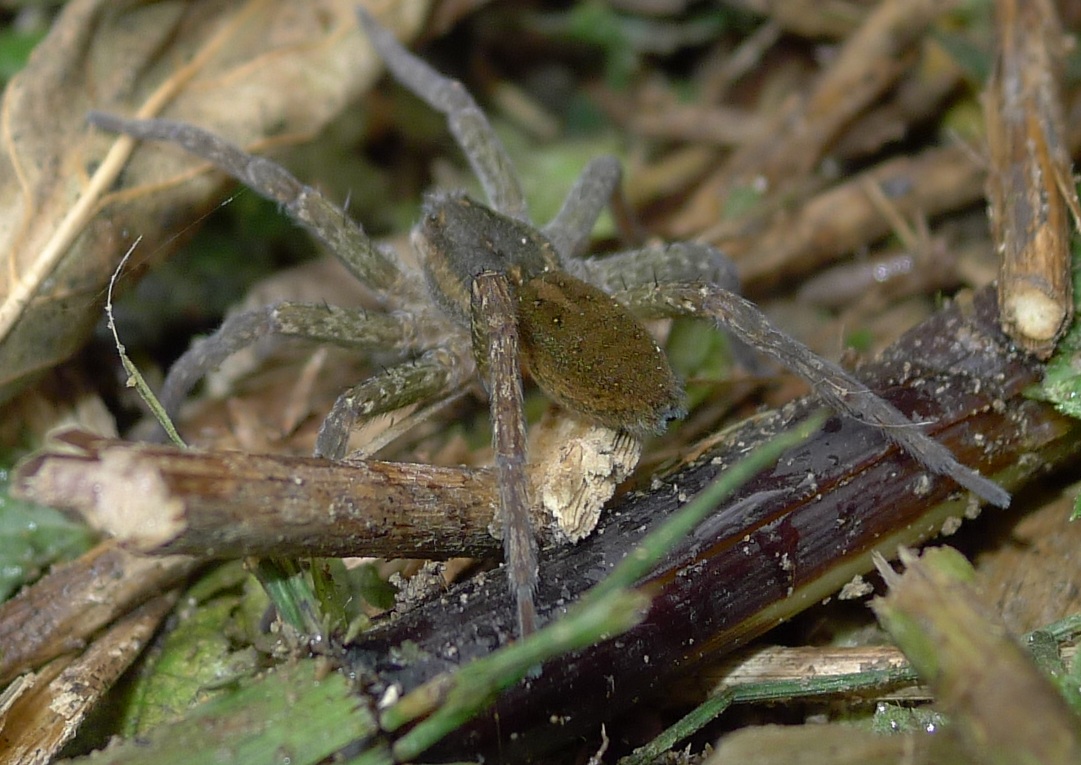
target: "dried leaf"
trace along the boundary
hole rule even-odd
[[[105,284],[134,237],[143,236],[142,253],[161,258],[192,213],[207,206],[222,183],[221,176],[199,172],[199,164],[182,152],[158,146],[138,148],[131,139],[103,134],[86,126],[85,115],[91,108],[142,117],[158,116],[200,124],[254,151],[308,140],[370,85],[378,73],[378,62],[356,26],[353,0],[325,0],[300,4],[277,0],[119,5],[101,0],[76,0],[67,5],[22,72],[9,84],[0,107],[0,251],[5,259],[0,274],[0,402],[10,397],[32,374],[56,364],[77,349],[99,319]],[[382,21],[415,30],[427,10],[427,0],[396,3],[394,17]]]

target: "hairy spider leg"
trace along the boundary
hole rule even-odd
[[[472,331],[482,379],[489,396],[491,414],[494,460],[498,478],[506,568],[511,589],[516,601],[519,636],[523,637],[535,631],[537,624],[534,596],[538,581],[538,547],[528,511],[529,503],[526,469],[526,430],[523,409],[523,395],[519,361],[518,330],[515,314],[515,300],[506,276],[497,272],[488,271],[477,275],[472,284]]]
[[[557,214],[542,230],[554,246],[565,266],[568,262],[585,251],[593,229],[604,208],[617,197],[623,172],[616,157],[605,155],[591,160],[581,172],[567,194]]]
[[[130,120],[94,111],[87,117],[92,125],[141,139],[173,143],[208,162],[271,201],[279,202],[290,217],[323,241],[358,279],[400,301],[419,301],[424,286],[404,273],[394,252],[375,246],[360,227],[342,209],[268,159],[252,155],[200,127],[166,120]],[[202,376],[217,367],[225,358],[265,336],[274,335],[307,339],[363,350],[391,351],[401,355],[425,350],[438,330],[427,317],[405,312],[385,313],[341,309],[319,304],[287,303],[229,317],[215,333],[194,344],[171,367],[162,388],[161,401],[168,414],[174,417],[182,401]],[[321,427],[315,455],[338,459],[344,456],[349,432],[359,418],[377,415],[430,397],[443,398],[451,392],[449,386],[465,382],[455,359],[445,370],[438,367],[453,355],[436,353],[389,369],[342,394]]]
[[[492,207],[510,217],[527,221],[528,215],[525,199],[510,158],[482,111],[461,83],[440,73],[402,46],[393,33],[376,22],[366,9],[358,7],[356,12],[360,22],[372,45],[396,80],[436,110],[446,115],[450,131],[466,156]]]
[[[570,190],[557,214],[542,230],[551,239],[562,259],[566,262],[581,256],[586,250],[594,227],[601,213],[606,206],[610,208],[615,223],[625,241],[636,246],[641,246],[647,237],[637,220],[622,185],[622,168],[618,159],[609,155],[603,155],[590,161],[581,172]]]
[[[391,367],[342,393],[325,419],[318,434],[314,456],[337,460],[345,458],[349,436],[358,419],[391,412],[412,404],[446,398],[465,384],[468,376],[454,353],[441,349],[434,349],[426,352],[419,357]]]
[[[171,418],[175,418],[179,407],[195,385],[204,375],[215,369],[232,354],[266,337],[296,338],[365,351],[392,351],[400,356],[419,351],[426,347],[422,338],[434,331],[423,318],[399,313],[388,314],[357,309],[346,309],[324,304],[285,302],[273,306],[235,314],[227,318],[213,334],[195,342],[171,366],[158,398]]]
[[[415,287],[407,283],[401,264],[392,250],[377,247],[358,224],[339,207],[315,189],[302,183],[281,166],[266,158],[250,154],[208,131],[192,125],[163,119],[128,119],[92,110],[87,117],[89,123],[104,130],[128,135],[143,140],[153,140],[176,144],[188,152],[205,160],[262,196],[281,205],[288,216],[323,242],[358,279],[376,289],[394,294]]]
[[[739,293],[739,278],[734,264],[719,250],[711,246],[692,242],[654,243],[638,249],[619,252],[602,257],[583,259],[572,259],[565,264],[566,270],[584,281],[591,283],[615,296],[627,289],[670,283],[700,283],[713,284],[733,292]]]
[[[618,295],[634,310],[664,316],[685,316],[710,318],[754,348],[771,356],[809,382],[817,394],[836,410],[876,427],[933,473],[947,476],[992,504],[1003,508],[1010,504],[1010,495],[1001,486],[958,462],[949,449],[925,434],[918,425],[838,365],[819,356],[798,341],[777,329],[754,304],[738,295],[714,285],[666,283],[632,289]]]

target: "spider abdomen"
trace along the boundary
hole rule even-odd
[[[682,389],[665,356],[650,333],[630,311],[602,290],[560,271],[549,271],[518,285],[518,324],[523,361],[539,386],[560,405],[609,426],[640,435],[661,431],[668,420],[682,415]]]

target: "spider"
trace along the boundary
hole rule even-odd
[[[326,305],[286,303],[228,318],[218,331],[186,352],[169,371],[160,398],[168,411],[174,411],[199,378],[234,352],[267,334],[302,337],[370,351],[392,349],[403,360],[341,394],[319,430],[315,454],[335,461],[345,456],[348,435],[357,421],[415,403],[436,402],[459,394],[478,373],[489,398],[508,577],[517,608],[519,634],[525,636],[538,625],[533,593],[538,579],[538,549],[530,521],[521,371],[523,367],[546,394],[573,415],[637,437],[661,431],[670,419],[682,416],[682,388],[664,353],[636,316],[689,316],[706,318],[806,378],[830,407],[876,426],[934,473],[947,475],[993,504],[1007,506],[1010,496],[999,486],[959,463],[945,447],[925,435],[917,425],[846,372],[775,328],[755,306],[737,294],[734,269],[718,250],[703,244],[687,243],[649,247],[591,260],[581,258],[596,220],[618,189],[622,169],[613,157],[598,157],[584,168],[554,219],[539,229],[532,224],[511,161],[480,108],[460,83],[444,76],[407,50],[363,9],[357,9],[360,25],[394,77],[447,119],[450,130],[482,185],[488,206],[458,192],[430,191],[411,237],[422,272],[406,266],[393,251],[379,247],[338,206],[270,160],[250,155],[199,127],[163,120],[130,120],[94,111],[88,120],[100,129],[180,145],[273,201],[328,246],[352,273],[379,293],[382,311],[346,310]]]

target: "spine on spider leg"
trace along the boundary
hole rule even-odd
[[[489,394],[493,436],[493,451],[499,487],[506,564],[511,590],[516,598],[519,634],[523,637],[536,630],[537,623],[534,596],[538,581],[538,548],[529,515],[530,506],[525,468],[526,442],[521,374],[519,367],[518,339],[513,300],[506,276],[493,272],[485,272],[475,277],[472,289],[472,326],[474,349],[483,380]]]

